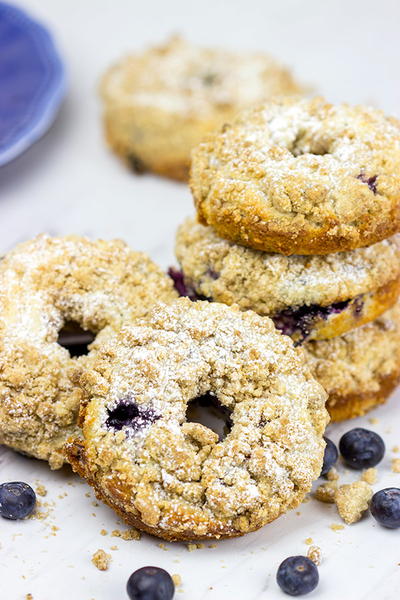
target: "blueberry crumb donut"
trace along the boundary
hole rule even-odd
[[[370,410],[385,401],[400,381],[400,301],[394,307],[374,321],[334,339],[306,342],[303,347],[306,354],[308,363],[314,375],[328,393],[327,408],[333,421],[339,421],[363,415]]]
[[[297,94],[302,91],[288,71],[269,57],[262,54],[238,54],[219,49],[201,48],[191,44],[176,35],[161,46],[151,48],[142,53],[128,56],[111,68],[102,79],[101,92],[104,103],[104,119],[107,138],[112,148],[137,172],[150,171],[179,180],[187,180],[189,170],[191,149],[201,141],[205,134],[219,127],[225,122],[231,120],[238,110],[269,99],[274,95]]]
[[[170,302],[177,296],[168,277],[144,254],[133,251],[121,241],[92,241],[78,236],[54,237],[40,235],[33,240],[20,244],[0,262],[0,442],[22,452],[48,461],[52,468],[60,468],[64,461],[62,449],[66,439],[76,431],[76,423],[82,392],[77,383],[82,370],[93,358],[99,338],[108,336],[108,329],[119,327],[123,321],[144,316],[156,301]],[[59,332],[66,323],[74,323],[98,336],[87,355],[73,359],[66,348],[57,343]]]
[[[233,122],[210,136],[192,152],[191,186],[200,221],[214,228],[220,236],[255,249],[286,254],[325,254],[346,251],[376,243],[400,231],[400,131],[399,122],[384,115],[381,111],[361,106],[332,105],[319,98],[308,100],[284,98],[241,113]]]
[[[400,239],[398,235],[368,247],[346,252],[320,256],[288,256],[263,252],[244,247],[219,237],[212,228],[197,223],[192,219],[187,219],[178,229],[176,240],[176,254],[182,270],[186,292],[193,297],[201,297],[230,305],[235,303],[243,310],[251,309],[261,315],[271,317],[282,332],[292,337],[296,344],[313,339],[329,339],[375,319],[395,304],[400,290]]]
[[[196,302],[183,298],[167,306],[156,307],[149,318],[134,326],[127,326],[103,344],[90,367],[81,377],[86,396],[82,411],[83,437],[67,442],[66,453],[72,467],[94,487],[97,496],[113,508],[130,524],[152,534],[170,540],[186,540],[237,536],[257,529],[299,504],[320,472],[324,448],[322,437],[327,421],[324,392],[305,366],[303,354],[294,349],[290,339],[276,331],[271,320],[218,303]],[[208,393],[213,395],[219,403],[230,411],[231,431],[221,441],[215,432],[201,424],[187,421],[186,412],[189,401]]]

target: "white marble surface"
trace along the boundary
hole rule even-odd
[[[70,83],[69,93],[57,122],[45,138],[23,156],[0,171],[0,253],[39,232],[61,233],[74,232],[106,237],[123,237],[135,248],[145,250],[166,267],[173,259],[173,237],[176,226],[191,210],[191,198],[185,186],[149,176],[133,177],[109,152],[103,143],[96,92],[98,77],[108,63],[130,48],[139,48],[176,30],[199,42],[268,50],[295,68],[297,74],[331,99],[373,103],[391,112],[398,111],[400,96],[398,78],[400,6],[394,0],[321,2],[317,0],[282,0],[275,2],[204,0],[200,3],[180,0],[138,2],[133,0],[26,0],[23,5],[52,27],[66,60]],[[264,529],[239,540],[219,542],[215,548],[205,548],[189,553],[184,545],[168,544],[161,548],[158,541],[145,536],[137,543],[99,535],[102,528],[110,531],[117,526],[114,514],[103,506],[93,507],[85,485],[67,470],[49,472],[45,465],[5,450],[0,453],[0,480],[42,481],[49,490],[45,500],[54,504],[47,519],[19,523],[0,521],[1,598],[21,600],[30,592],[35,600],[105,600],[125,598],[124,584],[131,571],[148,563],[159,565],[182,576],[183,586],[175,595],[183,600],[246,600],[283,598],[274,581],[277,566],[286,556],[306,552],[305,538],[312,537],[324,554],[318,590],[309,597],[327,600],[395,600],[400,590],[399,532],[383,530],[370,518],[336,533],[328,525],[339,522],[334,507],[311,501]],[[375,489],[400,484],[400,475],[390,472],[391,447],[400,443],[400,411],[394,397],[387,406],[373,412],[380,422],[371,425],[366,417],[356,422],[382,433],[388,448]],[[100,547],[114,555],[109,572],[97,572],[89,558]],[[335,440],[355,423],[333,426],[330,434]]]

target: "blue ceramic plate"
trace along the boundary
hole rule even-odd
[[[6,3],[0,2],[0,166],[12,160],[45,133],[52,123],[58,111],[65,89],[65,74],[63,65],[49,33],[43,26],[34,21],[25,13],[19,9]]]

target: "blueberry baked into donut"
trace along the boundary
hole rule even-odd
[[[237,536],[259,528],[300,503],[321,471],[324,449],[323,435],[328,418],[325,406],[326,393],[310,374],[301,351],[295,349],[290,339],[277,332],[271,320],[218,303],[196,302],[183,298],[171,304],[158,306],[140,323],[125,326],[103,343],[80,379],[86,394],[81,409],[82,434],[66,444],[66,453],[72,467],[93,486],[98,497],[115,509],[127,523],[167,540],[186,540]],[[223,439],[203,424],[188,421],[186,414],[189,402],[210,393],[230,414],[230,431]]]
[[[104,119],[107,138],[112,148],[137,172],[150,171],[178,180],[187,180],[189,172],[190,152],[207,134],[233,118],[240,109],[265,101],[276,95],[300,94],[302,90],[292,77],[289,71],[268,56],[258,53],[241,54],[219,49],[202,48],[191,44],[176,35],[161,46],[151,48],[144,52],[126,57],[109,69],[102,81],[101,92],[104,103]]]
[[[96,352],[96,345],[110,334],[111,329],[120,327],[122,323],[145,315],[156,301],[170,302],[177,296],[168,277],[144,254],[132,251],[123,241],[94,241],[78,236],[56,237],[41,235],[31,241],[19,245],[0,262],[0,442],[22,452],[48,461],[53,469],[61,467],[64,461],[62,449],[66,439],[76,431],[79,406],[82,394],[78,381],[83,368],[92,360]],[[70,339],[70,350],[82,341],[73,331],[80,328],[86,332],[86,344],[95,339],[84,354],[72,352],[62,345],[62,339]]]
[[[321,98],[307,99],[281,98],[264,105],[241,112],[237,118],[211,135],[193,151],[190,183],[200,221],[213,227],[221,237],[251,248],[288,255],[318,255],[347,251],[374,244],[398,232],[400,228],[400,123],[378,110],[361,106],[331,105]]]
[[[261,315],[270,316],[279,330],[292,337],[296,344],[309,340],[321,340],[339,336],[376,318],[395,304],[400,290],[400,239],[397,235],[366,248],[323,256],[286,256],[247,248],[219,237],[212,228],[197,223],[192,219],[187,219],[178,230],[176,240],[176,255],[182,269],[181,287],[176,287],[181,294],[222,302],[229,305],[236,304],[243,310],[251,309]]]

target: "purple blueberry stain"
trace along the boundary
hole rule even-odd
[[[219,278],[220,274],[216,272],[216,271],[211,268],[208,268],[206,272],[206,275],[211,278],[211,279],[216,280]]]
[[[355,298],[353,302],[353,310],[355,317],[360,317],[363,311],[364,301],[363,303],[362,296],[359,296]]]
[[[108,415],[105,423],[108,428],[120,431],[124,426],[135,433],[152,424],[157,420],[161,418],[161,415],[157,413],[153,407],[136,404],[133,400],[128,399],[124,399],[119,401],[117,405],[112,409],[107,409]]]
[[[377,175],[371,176],[372,177],[368,177],[363,173],[357,176],[357,180],[358,179],[367,185],[368,185],[369,189],[375,194],[377,194]]]
[[[299,338],[295,343],[296,346],[300,345],[310,336],[314,323],[320,319],[327,320],[330,315],[342,313],[351,301],[347,300],[342,302],[334,303],[326,307],[316,305],[302,306],[296,309],[285,309],[272,318],[277,328],[285,335],[292,336],[299,333]]]
[[[171,278],[173,280],[174,286],[179,295],[183,297],[188,297],[190,300],[195,301],[203,300],[204,301],[212,301],[212,299],[202,295],[197,294],[197,293],[193,287],[186,279],[185,281],[184,275],[182,271],[174,268],[173,266],[168,269],[168,274]]]

